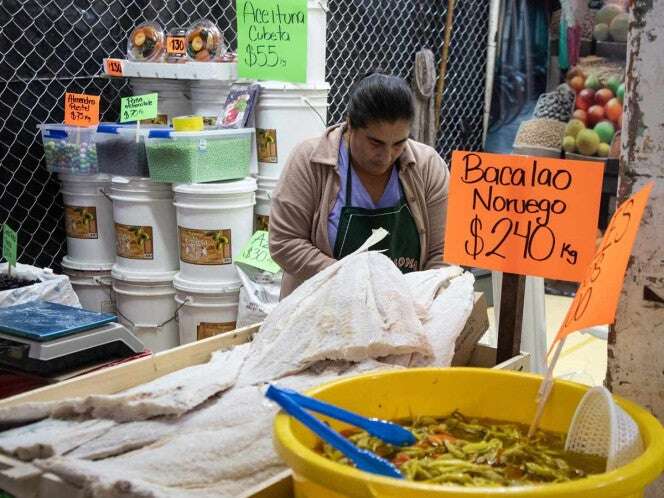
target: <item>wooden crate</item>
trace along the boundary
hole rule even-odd
[[[213,352],[250,341],[261,325],[255,325],[212,337],[127,363],[108,368],[12,397],[0,401],[0,407],[5,408],[28,402],[51,401],[94,394],[112,394],[150,381],[186,367],[207,362]],[[18,498],[84,498],[82,489],[63,481],[52,474],[44,473],[33,465],[0,454],[0,488]],[[474,307],[467,323],[457,342],[457,350],[452,364],[515,370],[529,370],[529,354],[522,354],[495,366],[496,350],[476,343],[488,328],[487,306],[482,293],[476,293]],[[284,472],[245,495],[244,498],[292,498],[292,485],[289,472]]]

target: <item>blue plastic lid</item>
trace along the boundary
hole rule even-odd
[[[154,129],[149,132],[148,138],[171,138],[171,131],[173,130],[167,129]]]
[[[103,133],[116,134],[118,133],[118,129],[121,128],[121,125],[115,124],[100,124],[97,128],[97,133]]]
[[[47,138],[64,139],[68,137],[68,133],[64,130],[58,129],[54,129],[44,128],[43,136]]]

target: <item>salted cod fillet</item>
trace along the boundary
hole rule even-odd
[[[254,340],[238,380],[240,385],[251,385],[276,380],[287,375],[299,372],[321,360],[342,360],[359,362],[368,358],[377,358],[393,355],[418,353],[430,357],[431,351],[420,318],[423,313],[418,314],[408,287],[404,285],[403,276],[388,257],[376,252],[366,252],[348,256],[306,281],[289,296],[268,316]]]
[[[144,420],[159,416],[180,416],[196,407],[212,396],[229,388],[235,384],[241,366],[250,348],[250,344],[244,344],[230,350],[214,352],[209,362],[182,369],[149,382],[113,395],[96,395],[54,402],[31,403],[18,407],[9,407],[0,409],[0,423],[23,423],[48,417],[63,418],[85,415],[89,417],[110,419],[118,422]]]

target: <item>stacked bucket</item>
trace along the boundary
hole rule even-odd
[[[272,193],[283,170],[289,155],[296,145],[307,139],[321,136],[326,128],[328,101],[330,86],[325,80],[327,2],[322,0],[308,0],[308,23],[307,84],[294,84],[270,81],[261,83],[261,92],[256,111],[256,133],[258,164],[256,203],[254,225],[255,229],[267,229],[269,222],[269,216]]]

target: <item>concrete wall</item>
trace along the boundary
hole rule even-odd
[[[612,328],[609,339],[607,383],[613,392],[646,406],[664,423],[664,0],[637,0],[634,6],[628,46],[625,111],[622,138],[620,200],[624,200],[653,179],[656,183],[640,229],[629,265],[615,324]],[[648,490],[648,498],[664,498],[664,478],[660,480]]]

